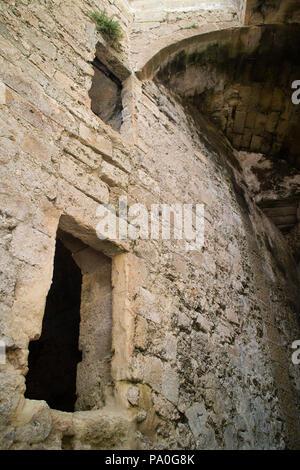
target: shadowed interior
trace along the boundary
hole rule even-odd
[[[76,378],[77,364],[81,359],[81,353],[78,348],[79,336],[81,289],[82,277],[81,272],[73,259],[70,251],[57,238],[54,265],[53,281],[48,294],[40,339],[36,341],[31,341],[29,347],[29,369],[26,379],[26,398],[46,401],[51,408],[69,412],[73,412],[76,399]]]
[[[122,85],[119,79],[109,71],[107,67],[96,58],[93,63],[94,74],[91,88],[89,92],[89,96],[91,99],[91,110],[107,124],[111,126],[114,130],[119,131],[122,124],[122,99],[121,97]]]

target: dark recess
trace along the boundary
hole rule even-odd
[[[66,249],[62,242],[57,238],[54,265],[53,281],[47,297],[40,340],[30,342],[28,363],[29,369],[26,379],[26,390],[25,397],[30,399],[45,400],[51,408],[63,411],[73,412],[76,399],[76,375],[77,363],[81,361],[81,353],[78,348],[80,317],[80,310],[82,275],[80,270],[73,259],[70,251]]]
[[[89,92],[89,96],[91,99],[91,108],[94,113],[101,118],[104,122],[112,127],[115,131],[120,131],[122,123],[122,110],[123,110],[121,93],[122,89],[122,83],[107,67],[96,58],[92,64],[94,68],[94,74],[91,88]]]

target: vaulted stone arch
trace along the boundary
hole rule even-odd
[[[176,43],[162,50],[152,58],[138,74],[141,79],[153,79],[165,85],[185,106],[189,113],[199,114],[215,126],[217,130],[222,132],[236,150],[258,155],[264,155],[269,162],[254,168],[255,176],[259,182],[259,188],[250,187],[256,200],[279,227],[284,230],[289,229],[297,223],[297,208],[299,203],[298,184],[300,161],[300,156],[297,139],[300,122],[300,108],[292,103],[292,84],[300,75],[300,59],[297,46],[300,40],[300,25],[277,24],[227,29],[192,37]],[[243,166],[253,167],[251,158],[242,156]]]
[[[300,23],[300,5],[298,0],[223,0],[216,2],[205,0],[130,0],[130,4],[134,19],[131,32],[132,68],[137,71],[142,69],[149,60],[165,48],[185,39],[189,39],[204,34],[236,27],[251,25]]]

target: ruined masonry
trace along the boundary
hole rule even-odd
[[[300,449],[300,365],[292,360],[293,342],[300,339],[299,317],[300,235],[300,105],[292,103],[292,83],[300,78],[300,4],[294,0],[64,0],[2,0],[0,4],[0,221],[0,347],[0,449]],[[150,211],[153,204],[204,204],[204,245],[201,249],[187,250],[185,240],[99,238],[99,206],[106,203],[117,209],[118,225],[124,220],[118,210],[120,196],[127,199],[128,208],[139,202]],[[123,35],[119,45],[100,33],[91,14],[104,10],[120,24]]]

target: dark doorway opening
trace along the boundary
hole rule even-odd
[[[51,408],[63,411],[73,412],[76,400],[76,379],[77,365],[81,360],[81,353],[78,348],[79,340],[80,312],[82,277],[81,271],[73,259],[71,253],[58,238],[57,238],[54,264],[53,281],[47,297],[41,335],[39,340],[30,342],[28,363],[29,369],[26,379],[26,390],[25,397],[30,399],[45,400]]]

